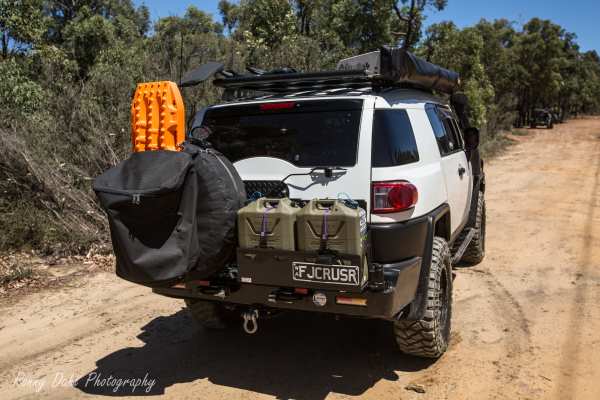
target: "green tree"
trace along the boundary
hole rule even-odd
[[[93,15],[87,8],[83,8],[78,16],[68,23],[63,32],[64,46],[78,63],[81,76],[85,76],[87,72],[94,64],[98,55],[105,49],[112,45],[116,38],[115,26],[106,19],[98,15]]]
[[[43,0],[0,0],[0,30],[1,52],[2,58],[6,59],[10,54],[27,48],[34,44],[38,43],[47,27],[47,22],[43,15],[42,10]]]
[[[219,13],[221,14],[223,25],[227,30],[230,35],[239,22],[240,14],[239,16],[240,9],[238,5],[234,3],[230,2],[226,0],[220,0],[218,4]]]
[[[393,0],[393,8],[397,18],[401,21],[404,31],[396,33],[403,38],[402,43],[403,49],[408,50],[412,49],[418,42],[420,38],[421,30],[424,17],[424,12],[428,6],[438,11],[443,10],[447,4],[447,0]]]
[[[145,35],[150,27],[149,16],[149,10],[144,4],[136,8],[131,0],[44,0],[44,10],[51,22],[46,34],[49,41],[60,45],[63,41],[63,32],[74,19],[81,19],[81,13],[99,16],[111,22],[118,18],[129,20],[136,26],[137,30],[140,35]]]
[[[484,46],[483,39],[477,30],[473,28],[467,28],[461,31],[451,21],[432,25],[427,31],[427,35],[422,46],[417,52],[426,57],[429,61],[458,72],[461,76],[462,88],[469,99],[471,112],[470,121],[474,126],[483,127],[487,126],[488,107],[494,96],[494,89],[486,73],[482,58],[482,54]]]
[[[515,43],[518,39],[518,34],[512,23],[505,19],[491,21],[482,20],[474,26],[481,36],[483,41],[483,48],[481,54],[481,59],[485,72],[494,88],[495,98],[488,104],[487,121],[487,128],[490,133],[510,129],[516,119],[517,89],[514,83],[518,76],[519,70],[514,47]]]
[[[563,44],[561,39],[565,33],[561,27],[548,20],[534,18],[523,26],[523,31],[520,35],[515,48],[519,69],[515,82],[518,91],[520,120],[525,123],[529,114],[535,107],[550,107],[558,96],[562,79],[560,72],[560,65],[563,54]]]
[[[9,121],[13,118],[24,118],[44,106],[45,94],[41,86],[27,76],[26,69],[15,60],[9,59],[0,61],[0,76],[3,76],[0,80],[0,118],[4,121]]]

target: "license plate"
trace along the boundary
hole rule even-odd
[[[332,284],[358,286],[360,285],[360,270],[358,266],[329,265],[300,262],[293,262],[292,264],[294,281],[313,282]]]

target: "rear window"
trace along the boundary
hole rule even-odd
[[[419,161],[419,156],[413,130],[408,116],[406,110],[395,110],[376,110],[374,114],[372,158],[372,167],[386,167],[402,165]]]
[[[362,100],[349,100],[288,101],[216,108],[207,110],[200,128],[201,134],[218,150],[233,162],[247,158],[260,156],[280,158],[300,167],[329,166],[351,167],[356,164],[360,123],[362,108]]]

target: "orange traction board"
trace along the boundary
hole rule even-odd
[[[131,106],[131,125],[132,131],[131,136],[134,153],[149,150],[164,150],[179,151],[178,145],[185,140],[185,111],[181,94],[176,84],[170,81],[138,83]]]

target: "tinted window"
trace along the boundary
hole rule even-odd
[[[457,123],[452,112],[448,109],[444,107],[438,107],[437,111],[443,123],[450,145],[451,151],[462,149],[464,147],[460,131]]]
[[[431,105],[427,105],[425,109],[428,117],[433,129],[434,134],[436,138],[441,155],[443,156],[450,153],[454,150],[454,145],[448,136],[446,129],[440,115],[437,110],[435,106]]]
[[[414,135],[409,118],[405,110],[376,110],[374,114],[372,160],[372,167],[386,167],[406,164],[418,161],[419,157]]]
[[[458,123],[454,117],[452,120],[452,129],[455,142],[457,146],[456,148],[464,149],[464,140],[458,124]]]
[[[362,106],[362,100],[338,100],[334,101],[314,101],[304,102],[284,101],[280,103],[268,103],[240,106],[234,106],[211,109],[207,110],[201,128],[208,137],[209,142],[233,162],[246,158],[262,156],[280,158],[300,167],[325,166],[352,166],[356,164],[359,130]]]
[[[442,119],[443,126],[446,133],[447,138],[449,145],[450,152],[452,152],[458,148],[458,144],[454,130],[452,125],[452,121],[449,117],[443,116]]]

